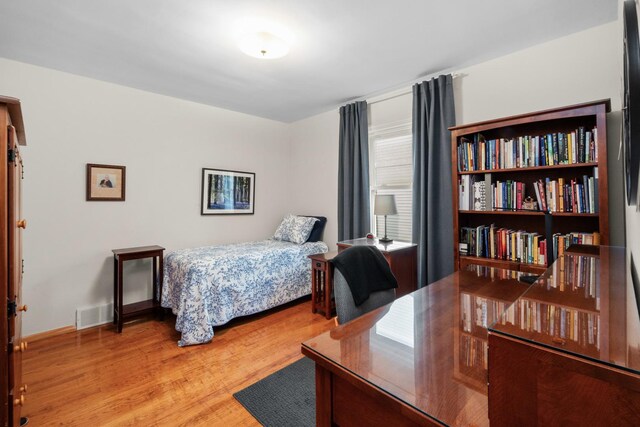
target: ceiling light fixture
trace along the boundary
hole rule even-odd
[[[239,46],[242,51],[246,54],[253,57],[263,59],[274,59],[284,57],[289,51],[289,45],[284,39],[266,31],[258,31],[260,32],[249,33],[245,35],[240,39]]]

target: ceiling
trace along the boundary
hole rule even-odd
[[[473,64],[617,19],[618,0],[241,0],[14,0],[0,2],[0,56],[157,93],[285,122],[290,122],[329,110],[347,101],[380,92],[436,72]],[[237,47],[238,28],[252,18],[268,20],[288,28],[295,36],[289,55],[279,59],[261,60],[246,56]]]

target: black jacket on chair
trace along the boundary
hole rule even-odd
[[[358,306],[368,299],[370,294],[374,292],[397,288],[397,281],[392,272],[386,260],[380,251],[375,246],[352,246],[341,252],[330,261],[337,268],[344,277],[351,291],[356,306]]]

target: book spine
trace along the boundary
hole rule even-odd
[[[517,182],[516,187],[517,185],[516,202],[516,209],[521,210],[522,208],[524,184],[523,182]]]
[[[585,161],[585,131],[584,127],[579,127],[578,132],[578,136],[579,140],[578,145],[578,158],[576,163],[584,163]]]

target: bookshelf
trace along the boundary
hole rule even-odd
[[[600,100],[586,103],[459,126],[451,127],[453,198],[454,251],[455,267],[460,269],[473,264],[539,274],[546,270],[550,253],[555,259],[571,244],[609,244],[606,113],[610,111],[610,100]],[[547,241],[545,222],[546,213],[551,214],[551,242]],[[535,209],[524,203],[529,198],[536,203]]]

